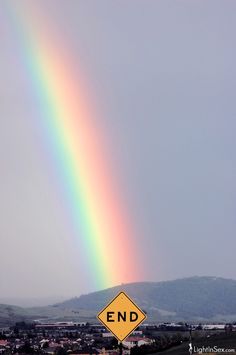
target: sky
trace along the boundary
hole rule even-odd
[[[210,275],[236,279],[235,258],[236,241],[235,237],[236,225],[236,142],[235,138],[236,124],[236,51],[235,44],[236,22],[236,2],[220,0],[112,0],[42,0],[36,4],[61,42],[61,52],[66,49],[80,65],[93,96],[93,104],[99,112],[99,125],[106,128],[109,155],[117,173],[115,177],[125,203],[126,210],[137,234],[131,251],[138,268],[143,270],[142,276],[137,276],[138,281],[153,281],[168,280],[196,275]],[[19,70],[20,51],[17,45],[17,31],[7,9],[6,2],[14,9],[18,0],[0,0],[0,35],[1,40],[0,69],[0,214],[0,273],[1,297],[70,297],[96,290],[90,280],[87,265],[89,261],[74,240],[69,210],[64,207],[64,196],[57,184],[57,178],[52,159],[37,124],[35,103],[24,70]],[[24,19],[31,18],[29,0],[20,0],[21,12],[30,11]],[[45,23],[41,20],[37,25],[43,29]]]

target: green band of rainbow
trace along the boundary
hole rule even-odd
[[[25,9],[22,2],[14,2],[14,9],[10,9],[12,20],[16,29],[16,36],[20,53],[24,60],[26,73],[30,80],[33,94],[37,97],[39,117],[42,119],[51,153],[55,164],[56,171],[63,183],[63,187],[69,202],[70,214],[76,229],[78,238],[84,249],[78,252],[87,254],[88,263],[91,267],[91,275],[97,288],[105,287],[124,282],[133,281],[140,277],[135,261],[138,257],[132,230],[125,211],[125,207],[121,203],[120,193],[117,189],[106,152],[107,148],[104,136],[99,125],[98,113],[93,110],[93,103],[89,95],[84,94],[87,90],[83,76],[78,70],[78,62],[72,58],[72,49],[66,47],[65,43],[59,43],[50,28],[46,25],[43,16],[35,6],[35,2],[24,2],[29,8]]]

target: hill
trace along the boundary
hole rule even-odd
[[[21,307],[3,304],[0,304],[0,326],[8,326],[14,324],[15,322],[26,321],[31,319],[30,313],[25,309]]]
[[[11,326],[18,322],[33,322],[37,320],[44,322],[71,321],[79,322],[90,321],[95,322],[96,316],[94,311],[84,310],[82,309],[78,311],[68,308],[60,308],[55,305],[51,306],[40,307],[26,308],[10,305],[0,304],[0,327]]]
[[[190,278],[180,279],[172,281],[160,282],[145,282],[125,284],[101,291],[88,294],[61,303],[57,305],[60,308],[92,310],[96,313],[113,297],[122,290],[128,293],[135,302],[147,312],[150,320],[221,320],[228,320],[232,319],[236,320],[236,280],[212,277],[192,277]]]
[[[60,321],[65,320],[84,321],[88,321],[92,322],[96,321],[96,314],[121,290],[125,291],[141,308],[147,312],[149,322],[178,321],[211,322],[226,321],[224,322],[236,321],[236,280],[212,277],[192,277],[173,281],[157,282],[144,282],[125,284],[111,288],[78,297],[46,307],[25,308],[6,305],[0,305],[0,325],[12,324],[17,321],[31,321],[35,319],[44,319],[48,321]]]

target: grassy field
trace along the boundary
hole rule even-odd
[[[223,333],[221,333],[203,337],[199,337],[199,334],[194,335],[194,332],[193,334],[193,346],[195,346],[195,349],[199,348],[200,349],[204,347],[205,348],[209,347],[213,349],[215,345],[218,349],[235,349],[235,352],[230,352],[230,354],[236,354],[236,333],[227,334]],[[188,342],[185,342],[180,345],[167,350],[162,352],[163,354],[180,355],[184,355],[189,354],[189,347]],[[204,352],[205,355],[209,353],[212,355],[215,352]],[[229,355],[229,352],[220,352],[220,354],[227,354]],[[156,353],[159,354],[161,353]]]
[[[92,311],[81,309],[74,310],[70,309],[59,308],[54,306],[43,307],[25,308],[15,306],[7,305],[0,305],[0,326],[6,326],[13,325],[17,322],[25,321],[26,322],[31,322],[35,320],[44,320],[49,322],[62,321],[69,321],[82,322],[86,321],[91,322],[96,322],[96,312]]]

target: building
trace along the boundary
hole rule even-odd
[[[138,346],[138,347],[142,345],[148,345],[152,344],[153,340],[152,340],[148,338],[136,336],[130,336],[123,341],[123,345],[128,348],[131,349],[133,347]]]

